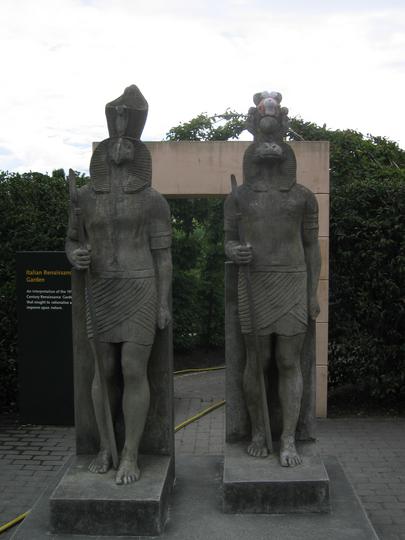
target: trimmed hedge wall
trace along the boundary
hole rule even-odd
[[[68,187],[62,170],[54,172],[52,176],[35,173],[18,174],[0,173],[0,248],[1,252],[0,265],[0,410],[16,401],[17,391],[17,317],[16,313],[15,252],[20,251],[29,251],[60,250],[64,248],[65,224],[67,213]]]
[[[405,170],[399,171],[388,178],[365,180],[333,186],[331,196],[331,228],[330,273],[331,277],[330,316],[330,382],[332,386],[353,383],[377,398],[405,398]]]

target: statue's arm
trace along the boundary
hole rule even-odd
[[[318,204],[315,195],[311,192],[309,192],[305,210],[302,231],[304,249],[307,272],[308,309],[309,319],[315,319],[319,314],[320,309],[317,297],[317,291],[320,274],[321,264],[321,258],[318,234],[319,230],[318,217]]]
[[[232,231],[229,231],[225,230],[225,236],[224,240],[225,246],[225,253],[229,260],[235,262],[234,257],[235,250],[240,244],[239,237],[238,239],[238,234]]]
[[[169,308],[170,291],[172,280],[172,260],[170,247],[165,249],[157,249],[152,251],[157,275],[158,304],[159,302],[158,311],[158,327],[161,329],[165,328],[171,321],[170,306]]]
[[[170,208],[166,200],[160,194],[156,194],[152,201],[152,205],[150,213],[150,245],[156,273],[156,277],[158,297],[158,327],[161,329],[165,328],[171,321],[170,304],[170,295],[172,279],[171,234]]]
[[[66,239],[65,242],[65,251],[68,259],[74,267],[79,270],[85,270],[90,266],[91,256],[91,250],[90,245],[82,246],[79,241],[79,233],[78,229],[79,225],[78,220],[72,209],[70,209],[68,226]]]
[[[225,253],[229,260],[230,260],[237,264],[249,264],[252,260],[252,247],[249,245],[243,245],[240,240],[239,235],[234,202],[232,195],[229,195],[225,201],[224,210],[224,226],[225,236],[224,240],[225,246]]]

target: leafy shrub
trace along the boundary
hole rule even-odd
[[[63,249],[66,228],[68,192],[63,170],[55,171],[51,176],[35,173],[16,174],[4,172],[0,174],[0,214],[2,218],[0,222],[0,247],[1,251],[0,270],[0,409],[16,400],[17,385],[17,326],[15,272],[15,252],[20,251],[51,251]]]
[[[405,171],[397,171],[389,177],[378,179],[358,180],[333,187],[331,195],[331,239],[330,262],[331,273],[330,320],[330,380],[332,387],[351,382],[368,391],[376,398],[405,398]]]
[[[332,186],[348,183],[358,180],[369,180],[374,178],[382,181],[386,176],[391,177],[401,173],[401,169],[405,168],[405,152],[394,142],[382,137],[369,135],[365,136],[361,133],[354,130],[330,130],[325,125],[321,127],[313,123],[305,121],[299,118],[293,118],[291,122],[291,131],[289,135],[291,139],[326,141],[330,141],[330,178]]]
[[[174,268],[173,293],[174,345],[176,351],[187,351],[202,347],[206,349],[223,346],[224,338],[223,269],[224,265],[223,240],[223,201],[215,199],[169,199],[173,223],[173,264]]]

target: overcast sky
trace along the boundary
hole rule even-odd
[[[149,115],[142,140],[161,140],[172,126],[189,120],[201,112],[220,113],[228,107],[244,113],[252,105],[252,93],[264,90],[279,90],[291,115],[334,128],[349,128],[390,138],[405,148],[405,0],[316,0],[310,1],[222,0],[0,0],[1,49],[0,114],[0,169],[21,172],[32,170],[44,172],[60,168],[88,171],[92,142],[108,137],[104,111],[105,104],[120,95],[127,85],[137,84],[149,102]]]

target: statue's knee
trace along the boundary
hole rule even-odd
[[[251,388],[257,384],[257,372],[250,367],[245,369],[244,376],[244,386],[249,389]]]
[[[277,358],[277,364],[279,372],[290,373],[297,371],[299,368],[299,359],[292,355],[284,354],[279,354]]]
[[[116,374],[115,369],[111,366],[104,365],[103,374],[105,381],[107,385],[115,383]],[[100,376],[99,370],[97,369],[96,368],[93,380],[93,386],[98,387],[101,385]]]
[[[122,367],[123,375],[125,383],[129,383],[135,385],[142,384],[147,378],[147,371],[145,366],[140,362],[133,358],[127,360],[122,363]]]

